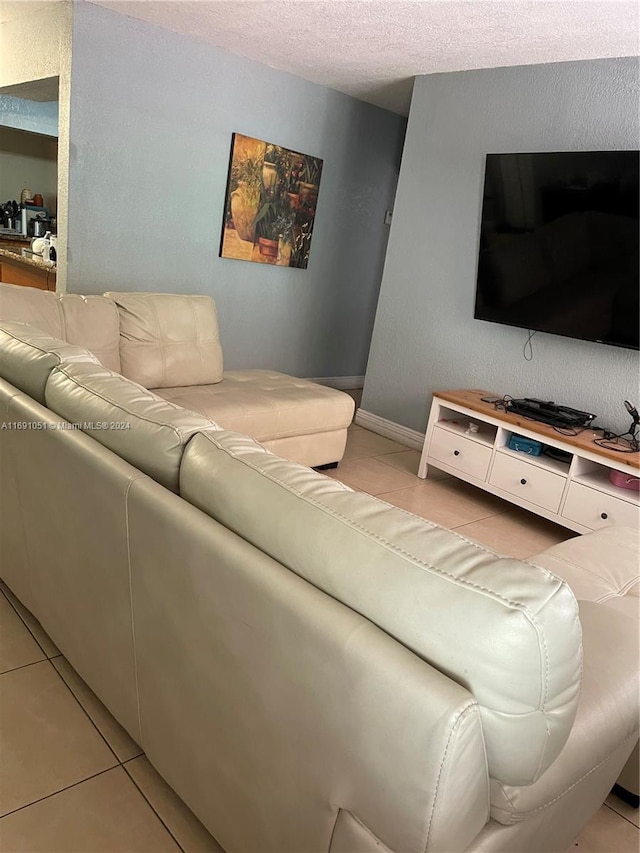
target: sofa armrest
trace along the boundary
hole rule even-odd
[[[524,820],[550,807],[580,782],[614,759],[608,770],[609,779],[602,792],[605,796],[633,749],[638,736],[638,626],[633,620],[621,617],[609,608],[584,600],[580,604],[580,619],[583,631],[583,675],[577,716],[567,743],[557,759],[535,784],[528,786],[510,786],[491,780],[492,817],[501,823],[508,824]]]
[[[634,528],[611,526],[565,541],[531,558],[531,562],[547,569],[564,579],[572,589],[577,598],[583,602],[595,602],[625,615],[636,621],[633,637],[636,650],[638,645],[638,633],[640,577],[639,569],[640,557],[640,531]],[[618,784],[637,796],[639,789],[638,744],[618,779]],[[603,640],[607,649],[616,648],[609,633]]]
[[[516,787],[491,781],[491,816],[501,824],[516,824],[546,812],[553,816],[555,806],[561,799],[570,804],[576,788],[583,788],[580,796],[581,808],[594,812],[607,794],[632,750],[638,736],[638,648],[636,623],[590,601],[581,601],[580,618],[583,630],[584,663],[582,684],[575,723],[564,748],[557,759],[534,785]],[[566,806],[564,820],[572,820],[571,808]]]

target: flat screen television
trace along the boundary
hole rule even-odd
[[[474,318],[585,340],[639,349],[639,151],[599,151],[583,152],[488,154],[486,160]]]

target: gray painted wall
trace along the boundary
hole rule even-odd
[[[58,133],[58,102],[45,102],[33,101],[18,97],[6,95],[0,95],[0,125],[56,137]]]
[[[639,401],[637,352],[538,333],[533,339],[534,361],[526,362],[522,354],[527,332],[473,319],[476,269],[485,153],[638,148],[638,62],[632,58],[506,68],[425,76],[416,80],[361,408],[416,430],[424,431],[432,392],[449,388],[483,388],[495,393],[551,399],[599,414],[599,422],[619,429],[630,425],[622,404],[624,399]]]
[[[218,305],[226,368],[269,367],[302,376],[351,376],[364,374],[389,228],[383,224],[385,209],[392,207],[406,121],[391,113],[197,41],[82,2],[74,6],[70,128],[68,267],[67,290],[95,294],[110,289],[212,294]],[[304,271],[218,258],[231,139],[234,130],[324,158],[309,269]]]

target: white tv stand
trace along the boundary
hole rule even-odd
[[[434,395],[418,473],[418,477],[425,478],[429,464],[568,528],[581,533],[614,524],[640,526],[640,493],[617,486],[609,481],[610,471],[616,470],[632,477],[640,477],[640,453],[622,453],[600,447],[592,441],[602,433],[586,429],[576,436],[563,435],[553,427],[495,409],[494,405],[482,402],[481,397],[498,397],[489,392],[477,390],[442,391]],[[535,456],[509,449],[508,444],[512,434],[534,439],[570,455],[564,460],[555,459],[545,455]],[[471,423],[478,432],[467,432]]]

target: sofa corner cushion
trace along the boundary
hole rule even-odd
[[[552,572],[567,582],[578,600],[591,601],[606,605],[637,620],[640,616],[639,606],[640,588],[640,567],[637,560],[640,550],[640,530],[632,527],[610,526],[559,543],[528,559],[533,563]]]
[[[57,339],[65,340],[64,325],[58,296],[54,293],[36,288],[4,283],[0,283],[0,322],[11,321],[26,323]]]
[[[178,491],[179,469],[184,446],[197,431],[219,429],[215,423],[163,400],[139,385],[97,364],[70,364],[60,366],[52,371],[45,389],[46,406],[70,422],[76,424],[100,443],[172,491]]]
[[[113,301],[103,296],[94,295],[86,296],[78,294],[62,294],[59,298],[64,326],[64,338],[70,343],[85,347],[93,353],[101,364],[114,371],[120,372],[120,363],[119,348],[120,344],[119,315],[117,307]]]
[[[40,403],[45,403],[45,387],[51,371],[61,363],[82,362],[96,365],[98,362],[94,355],[84,348],[69,344],[25,323],[0,321],[0,375],[13,385],[26,393]]]
[[[365,494],[350,491],[319,473],[275,457],[251,439],[225,431],[196,436],[185,451],[180,469],[180,495],[270,556],[376,624],[423,659],[467,688],[479,702],[491,776],[509,784],[532,784],[557,757],[571,730],[577,707],[581,674],[581,638],[577,601],[567,585],[549,572],[517,560],[501,559],[471,541]]]
[[[223,362],[215,303],[211,297],[203,295],[185,295],[154,293],[123,293],[109,292],[104,295],[116,302],[120,317],[120,361],[123,375],[147,388],[159,388],[215,384],[222,380]]]

